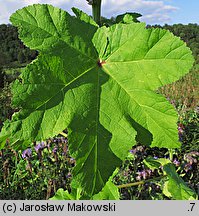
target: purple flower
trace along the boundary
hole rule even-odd
[[[46,143],[43,142],[39,143],[34,147],[36,152],[40,151],[38,150],[43,150],[45,148],[45,144]]]
[[[56,143],[57,141],[57,139],[54,139],[53,142]]]
[[[195,151],[193,151],[189,153],[192,154],[194,156],[199,156],[199,152]]]
[[[135,154],[136,154],[137,150],[136,152],[136,149],[132,149],[131,148],[130,153]]]
[[[148,174],[146,170],[143,170],[141,173],[141,174],[144,180],[145,179],[146,179],[148,175]]]
[[[183,140],[183,134],[179,133],[178,132],[179,137],[179,141],[182,142]]]
[[[140,181],[141,180],[141,176],[138,175],[136,178],[137,181]]]
[[[72,164],[76,162],[74,158],[70,158],[70,163]]]
[[[146,170],[149,176],[152,174],[152,170],[148,169],[149,170]]]
[[[185,171],[187,172],[192,169],[192,165],[188,163],[187,163],[184,168]]]
[[[67,143],[68,142],[67,138],[63,137],[60,138],[60,139],[62,143]]]
[[[170,103],[175,106],[176,101],[173,99],[169,101],[171,102]]]
[[[138,177],[137,175],[136,180],[140,181],[142,178],[142,172],[136,172],[138,173]]]
[[[66,178],[70,178],[72,176],[70,172],[69,172],[67,176],[66,177]]]
[[[174,159],[173,162],[176,166],[179,166],[180,164],[180,162],[176,159]]]
[[[149,170],[145,170],[137,172],[138,173],[138,177],[137,175],[136,180],[140,181],[142,178],[145,179],[149,176],[150,176],[150,175],[152,172],[152,170],[148,169]]]
[[[197,159],[193,157],[198,155],[196,154],[199,152],[191,152],[184,155],[184,160],[185,160],[189,163],[191,164],[196,163],[197,163]]]
[[[56,148],[55,146],[52,151],[55,155],[56,154],[58,150],[57,146]]]
[[[181,134],[184,132],[182,127],[179,126],[178,129],[178,133]]]
[[[32,156],[32,152],[31,148],[27,148],[27,149],[23,151],[22,156],[23,159],[30,158]]]

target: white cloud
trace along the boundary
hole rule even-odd
[[[114,15],[114,16],[120,13],[131,12],[137,12],[142,14],[144,16],[140,19],[148,23],[162,23],[170,21],[170,13],[171,13],[177,10],[178,8],[171,5],[165,4],[165,2],[163,1],[157,1],[137,0],[133,0],[135,1],[129,0],[120,0],[120,3],[115,4],[114,2],[116,2],[113,0],[104,0],[104,3],[102,8],[104,11],[104,15],[108,17]],[[105,9],[109,7],[109,10]]]
[[[147,0],[117,0],[119,1],[111,0],[102,0],[102,15],[106,17],[117,16],[115,15],[121,14],[127,12],[137,12],[142,14],[144,16],[140,19],[150,24],[155,23],[162,23],[170,21],[170,14],[178,9],[170,4],[173,3],[167,1]],[[81,9],[90,14],[91,14],[91,7],[87,4],[86,0],[30,0],[0,0],[0,23],[8,23],[10,15],[18,9],[30,4],[41,3],[46,3],[51,4],[55,6],[60,7],[70,12],[70,7],[77,7]]]

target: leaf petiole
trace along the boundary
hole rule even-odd
[[[117,185],[117,187],[118,189],[123,188],[135,186],[141,185],[152,181],[157,181],[166,177],[168,176],[166,175],[162,175],[164,176],[160,176],[152,179],[149,179],[137,182],[130,183],[119,185]]]
[[[172,149],[168,149],[169,153],[169,157],[170,161],[173,161],[173,154],[174,150]]]

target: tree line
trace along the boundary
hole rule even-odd
[[[25,47],[18,37],[18,33],[17,28],[11,25],[7,25],[3,24],[1,25],[0,26],[0,66],[6,66],[13,65],[14,61],[16,64],[16,65],[28,62],[36,58],[37,54],[37,52],[26,47]]]
[[[10,68],[11,67],[20,67],[22,63],[23,64],[26,64],[36,58],[37,54],[37,51],[31,50],[25,46],[23,44],[20,40],[18,36],[18,33],[17,28],[11,25],[2,24],[1,26],[0,24],[0,88],[4,87],[4,82],[6,75],[4,71],[3,70],[4,67]]]

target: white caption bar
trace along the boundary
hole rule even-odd
[[[6,215],[27,216],[46,216],[50,215],[69,216],[86,216],[90,215],[119,216],[137,215],[142,216],[171,216],[175,215],[186,216],[199,216],[199,201],[107,201],[46,201],[42,200],[36,201],[37,200],[31,201],[27,200],[23,201],[5,200],[0,200],[0,215],[2,216]]]

